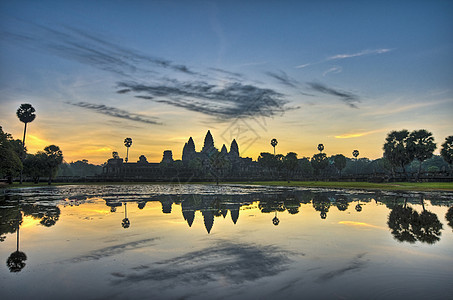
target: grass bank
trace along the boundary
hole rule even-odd
[[[355,182],[334,182],[312,181],[292,181],[288,183],[287,181],[264,181],[260,182],[247,182],[247,184],[258,185],[278,186],[299,187],[308,187],[331,188],[361,189],[384,190],[397,190],[420,191],[453,191],[453,182],[423,182],[419,183],[405,182],[383,183]],[[237,182],[240,183],[246,184],[243,182]]]
[[[428,182],[418,183],[406,182],[384,183],[354,182],[335,182],[313,181],[292,181],[288,183],[287,181],[265,181],[247,182],[223,182],[220,184],[241,184],[258,185],[275,186],[298,187],[325,188],[350,189],[388,190],[427,191],[453,191],[453,182]],[[179,184],[175,182],[90,182],[86,183],[80,182],[75,183],[52,183],[52,186],[77,185],[143,185],[166,184]],[[30,183],[24,183],[21,185],[16,182],[11,185],[1,185],[0,188],[8,188],[8,189],[32,187],[47,187],[48,185],[45,181],[38,184]],[[215,182],[192,182],[189,184],[215,184]]]

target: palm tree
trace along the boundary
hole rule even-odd
[[[411,151],[415,159],[419,160],[419,167],[417,177],[419,179],[421,171],[422,163],[433,156],[433,153],[437,146],[434,142],[434,138],[431,133],[424,129],[416,130],[410,133],[409,139],[410,139],[409,147],[409,151]]]
[[[279,225],[280,221],[277,215],[277,209],[275,212],[275,216],[272,220],[274,226],[275,224],[275,226]]]
[[[356,166],[356,174],[358,173],[357,170],[358,166],[357,165],[357,158],[359,155],[359,151],[357,150],[353,150],[352,154],[355,158],[356,160],[356,164],[355,162]]]
[[[24,128],[24,132],[22,144],[25,152],[25,141],[27,124],[31,122],[36,118],[35,111],[31,104],[21,104],[19,108],[17,109],[16,114],[20,121],[24,123],[25,124]],[[22,184],[22,170],[21,168],[20,175],[20,184]],[[25,159],[21,156],[21,160]]]
[[[278,143],[277,139],[273,138],[271,141],[271,145],[273,146],[274,150],[274,157],[275,155],[275,148]]]
[[[125,228],[125,229],[130,227],[130,221],[127,217],[127,203],[124,203],[125,209],[125,217],[122,221],[122,227]]]
[[[128,160],[128,151],[130,146],[131,148],[132,143],[132,139],[130,138],[126,138],[124,141],[124,145],[126,146],[127,150],[127,155],[125,161],[127,164]]]
[[[11,273],[12,272],[19,272],[25,267],[27,258],[26,254],[23,252],[19,251],[19,223],[17,223],[17,227],[16,246],[16,251],[12,253],[11,254],[8,258],[7,261],[7,265]]]
[[[324,145],[322,144],[318,144],[318,147],[317,147],[320,152],[322,152],[324,149]]]

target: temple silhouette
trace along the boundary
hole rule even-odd
[[[244,158],[240,156],[239,145],[235,139],[232,140],[229,151],[224,143],[219,151],[215,146],[214,140],[209,129],[205,137],[203,146],[201,151],[197,152],[195,144],[191,136],[184,145],[182,151],[182,160],[174,160],[172,150],[164,150],[161,163],[150,163],[144,155],[140,155],[138,162],[126,162],[117,155],[109,159],[103,168],[103,174],[101,175],[104,179],[119,180],[156,180],[154,181],[166,180],[175,181],[180,180],[210,180],[228,177],[230,180],[234,177],[239,179],[250,175],[258,168],[257,163],[250,158]]]

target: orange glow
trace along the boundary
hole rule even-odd
[[[339,224],[351,226],[364,227],[376,228],[381,229],[385,229],[385,228],[362,222],[348,221],[341,221],[337,223]]]
[[[387,130],[375,130],[366,132],[358,133],[344,134],[336,136],[335,137],[335,138],[340,139],[344,139],[360,137],[368,135],[375,133],[386,131]]]
[[[41,151],[47,146],[51,145],[52,143],[42,138],[35,135],[27,134],[25,143],[28,150],[28,153],[32,153],[37,151]]]
[[[23,219],[22,224],[20,226],[21,229],[32,227],[40,223],[40,218],[36,219],[31,216],[24,216]]]

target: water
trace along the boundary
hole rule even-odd
[[[286,299],[449,299],[453,293],[453,239],[452,220],[446,218],[449,207],[453,206],[453,193],[402,193],[223,185],[157,185],[140,185],[72,186],[11,190],[0,197],[0,263],[0,299]]]

